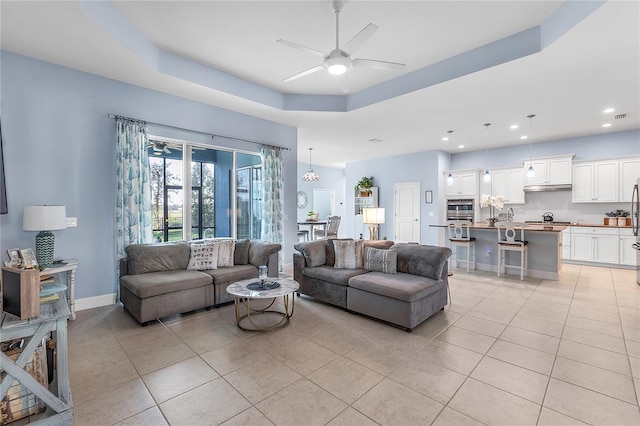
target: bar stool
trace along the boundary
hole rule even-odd
[[[495,225],[498,231],[498,272],[497,276],[500,277],[502,267],[505,267],[505,275],[507,266],[514,267],[519,267],[520,271],[520,278],[522,281],[527,267],[528,242],[524,238],[524,229],[528,226],[524,223],[518,222],[496,222]],[[505,252],[510,251],[520,252],[520,256],[521,260],[519,265],[507,265],[505,259]]]
[[[467,258],[466,260],[467,272],[470,272],[470,259],[473,258],[473,269],[476,270],[475,259],[475,238],[470,236],[470,227],[472,224],[470,221],[455,220],[447,222],[449,233],[449,241],[451,250],[456,246],[455,255],[456,265],[459,260],[457,249],[457,247],[462,246],[466,247]]]

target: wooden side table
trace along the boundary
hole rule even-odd
[[[76,320],[75,299],[75,273],[78,267],[79,261],[78,259],[65,259],[62,264],[54,264],[44,269],[40,273],[41,276],[46,275],[54,275],[54,276],[65,273],[67,274],[67,296],[70,314],[69,318],[72,320]],[[60,276],[55,277],[56,282],[60,282]]]
[[[4,380],[0,384],[0,398],[4,398],[15,379],[44,402],[50,408],[41,414],[33,415],[33,420],[28,424],[53,425],[70,425],[73,421],[73,406],[70,383],[68,377],[68,363],[67,320],[70,313],[64,292],[59,292],[60,299],[53,303],[42,304],[40,316],[27,320],[23,320],[8,314],[2,313],[0,317],[0,338],[2,342],[21,338],[30,337],[29,341],[18,358],[15,362],[4,353],[0,351],[0,363],[7,374]],[[44,386],[23,369],[25,365],[34,353],[43,339],[52,331],[56,345],[56,379],[57,389],[52,390]]]

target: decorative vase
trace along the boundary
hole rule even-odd
[[[496,218],[491,218],[487,219],[487,226],[490,227],[495,227],[495,224],[497,220]]]

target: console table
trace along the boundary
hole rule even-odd
[[[67,273],[67,296],[70,314],[69,318],[72,320],[76,320],[75,297],[75,273],[78,267],[79,261],[78,259],[65,259],[62,264],[54,264],[45,268],[40,272],[40,276],[47,275],[54,275],[56,282],[60,282],[60,274]]]
[[[33,415],[29,424],[52,425],[70,425],[73,421],[73,407],[70,384],[68,374],[67,319],[70,313],[64,292],[59,292],[59,300],[41,305],[39,317],[26,320],[22,320],[9,314],[1,313],[0,318],[0,338],[2,342],[27,337],[31,337],[19,357],[15,361],[8,357],[4,352],[0,352],[0,363],[7,375],[0,385],[0,399],[6,395],[14,380],[18,381],[47,405],[47,409],[44,413]],[[25,364],[29,361],[43,339],[52,332],[56,346],[56,374],[53,383],[55,393],[32,377],[24,368]]]

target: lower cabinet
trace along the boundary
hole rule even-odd
[[[636,266],[636,254],[637,250],[633,248],[633,244],[636,242],[636,238],[629,227],[624,229],[620,229],[619,246],[619,264],[625,265]]]
[[[571,259],[581,261],[602,263],[619,264],[619,254],[620,240],[619,233],[617,228],[610,229],[597,227],[572,227],[571,232]]]

